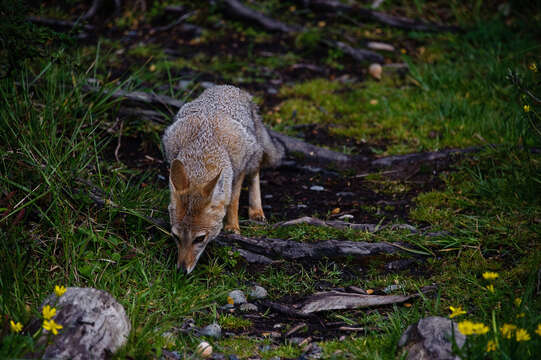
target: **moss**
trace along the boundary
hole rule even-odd
[[[218,320],[219,324],[226,330],[245,330],[252,326],[252,322],[250,320],[241,318],[230,314],[226,314],[221,316]]]

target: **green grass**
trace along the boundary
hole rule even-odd
[[[184,66],[220,74],[227,79],[239,77],[259,79],[261,69],[247,70],[253,59],[260,68],[281,69],[303,59],[295,52],[267,58],[208,57],[204,55],[174,60],[167,59],[158,46],[140,46],[127,50],[127,55],[118,55],[119,43],[103,41],[99,47],[83,49],[81,58],[70,55],[67,62],[30,61],[16,77],[0,79],[0,229],[0,312],[4,326],[12,319],[26,324],[39,314],[39,305],[56,285],[95,287],[109,291],[126,309],[133,328],[127,345],[116,357],[158,357],[161,347],[175,350],[189,358],[199,340],[176,330],[189,317],[200,327],[216,321],[230,331],[245,331],[252,323],[238,316],[221,314],[216,310],[226,302],[227,292],[257,283],[267,288],[271,299],[279,301],[283,297],[299,298],[319,290],[321,282],[333,287],[353,285],[376,290],[398,283],[407,294],[436,282],[439,287],[437,294],[412,301],[410,307],[402,305],[364,311],[331,312],[326,318],[366,327],[372,331],[347,336],[344,341],[321,341],[325,358],[395,359],[398,339],[408,325],[427,315],[449,315],[448,306],[461,306],[469,312],[465,317],[496,327],[508,321],[528,329],[532,337],[531,348],[540,343],[532,329],[540,322],[541,304],[535,293],[537,271],[541,265],[539,237],[541,230],[541,157],[527,148],[540,143],[523,110],[525,100],[506,78],[509,68],[518,71],[528,85],[534,87],[539,76],[527,69],[528,64],[539,59],[538,34],[516,24],[509,27],[499,20],[482,22],[465,34],[443,35],[385,31],[380,37],[414,37],[424,48],[423,54],[403,55],[412,72],[404,78],[386,75],[381,83],[371,80],[350,84],[319,78],[282,87],[278,106],[264,117],[280,131],[299,123],[337,124],[330,131],[371,143],[384,145],[386,154],[476,145],[499,144],[460,160],[452,169],[441,172],[442,190],[419,194],[407,220],[417,226],[447,233],[433,238],[388,229],[374,234],[301,225],[282,228],[250,225],[242,227],[245,235],[276,237],[308,242],[331,239],[402,242],[416,246],[424,255],[419,271],[386,272],[383,264],[396,258],[379,257],[360,264],[353,259],[341,261],[325,260],[309,264],[283,262],[254,273],[230,249],[211,246],[189,278],[174,270],[175,247],[167,231],[147,221],[147,216],[167,219],[168,188],[155,169],[136,169],[114,159],[113,151],[118,138],[117,103],[103,94],[85,94],[81,88],[87,76],[98,78],[109,90],[124,84],[109,75],[110,67],[125,56],[136,59],[137,73],[129,75],[131,85],[169,86],[169,96],[186,97],[191,95],[175,93],[176,71]],[[303,350],[291,343],[272,344],[272,340],[234,336],[212,341],[215,350],[245,358],[257,354],[266,359],[276,356],[296,358]],[[140,138],[158,152],[162,126],[133,119],[125,123],[124,136]],[[368,188],[389,195],[403,193],[416,184],[375,174],[365,178]],[[24,346],[30,337],[10,337],[0,332],[0,356],[14,355],[5,344]],[[534,352],[501,339],[504,354],[526,358]],[[265,34],[236,22],[232,26],[246,32],[247,41],[269,41]],[[406,15],[425,9],[431,19],[438,20],[432,4],[416,1],[417,10],[407,7]],[[500,273],[492,294],[481,274],[488,270]],[[279,2],[265,3],[265,8],[277,12],[286,10]],[[479,355],[488,338],[482,337],[475,343]],[[90,195],[103,196],[106,205],[97,205]],[[332,53],[327,60],[339,64],[342,58]],[[521,307],[512,307],[516,297],[523,299]],[[366,30],[376,35],[375,26]]]

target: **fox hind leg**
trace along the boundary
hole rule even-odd
[[[245,175],[245,173],[243,172],[239,174],[237,181],[233,184],[231,197],[231,201],[227,209],[226,219],[226,223],[224,229],[225,231],[240,234],[240,228],[238,220],[239,199],[242,186]]]
[[[258,169],[254,174],[250,175],[249,194],[249,218],[252,220],[265,222],[266,220],[262,207],[260,185],[260,173]]]

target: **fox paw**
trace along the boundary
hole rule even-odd
[[[240,229],[239,225],[234,225],[228,224],[224,226],[224,231],[229,233],[240,234]]]
[[[259,222],[266,222],[266,219],[264,213],[262,209],[253,209],[249,208],[249,216],[250,220],[256,221]]]

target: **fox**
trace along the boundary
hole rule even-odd
[[[258,107],[249,93],[232,85],[218,85],[207,89],[196,99],[183,105],[174,118],[172,124],[165,129],[162,140],[165,157],[169,165],[169,179],[170,201],[168,208],[171,229],[178,251],[176,267],[187,275],[192,272],[207,245],[218,236],[222,229],[228,232],[240,233],[238,214],[241,189],[244,179],[248,179],[249,203],[248,218],[258,221],[266,221],[261,201],[260,178],[260,168],[275,167],[280,164],[285,152],[285,146],[271,137],[260,116]]]

